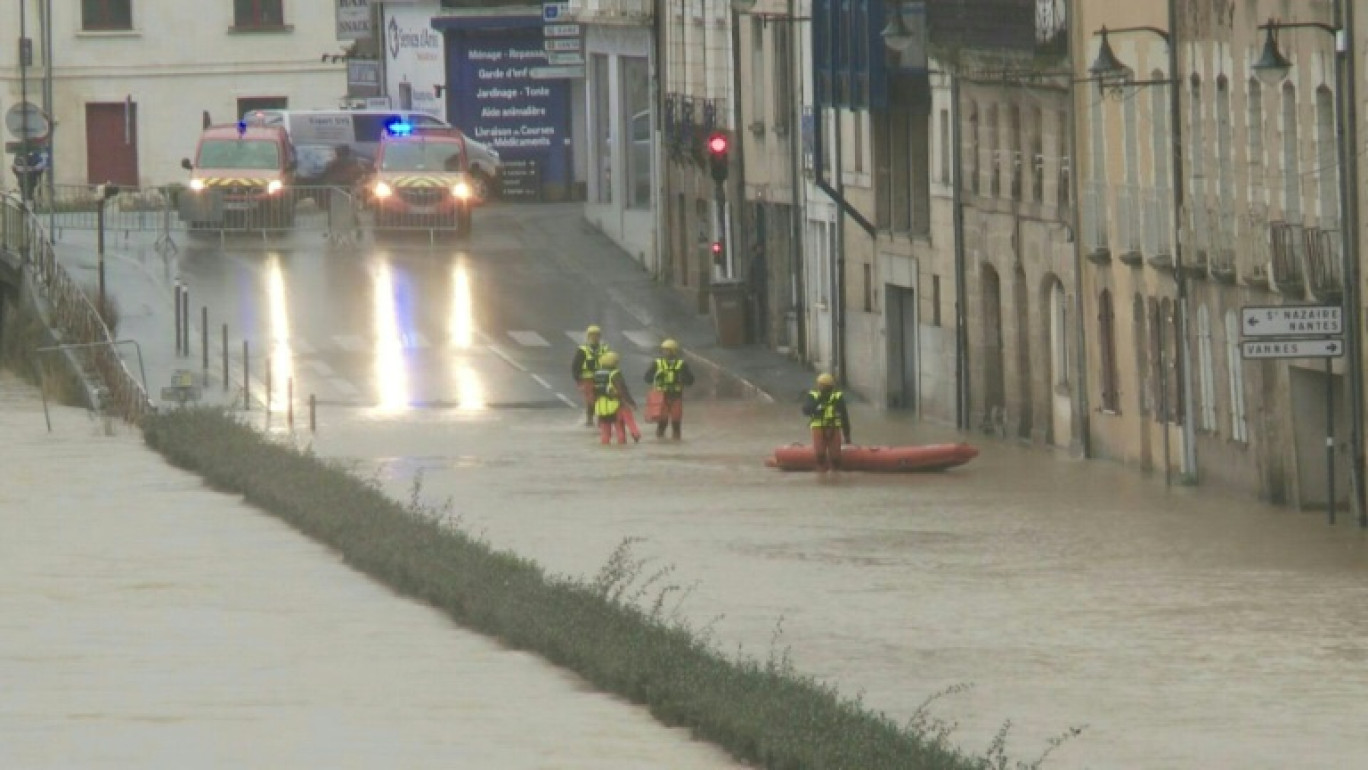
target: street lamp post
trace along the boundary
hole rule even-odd
[[[1197,482],[1197,463],[1193,413],[1192,362],[1189,334],[1188,290],[1183,257],[1182,220],[1185,192],[1178,63],[1178,48],[1173,33],[1177,17],[1176,0],[1168,0],[1169,31],[1149,26],[1143,26],[1109,29],[1104,26],[1095,34],[1101,37],[1098,56],[1088,71],[1099,79],[1099,88],[1105,79],[1123,76],[1130,71],[1116,57],[1109,43],[1109,35],[1136,32],[1147,32],[1158,36],[1165,41],[1168,57],[1168,79],[1128,81],[1127,86],[1169,85],[1170,137],[1174,185],[1173,204],[1174,231],[1173,236],[1173,263],[1178,321],[1178,332],[1182,370],[1181,383],[1183,402],[1182,428],[1183,436],[1183,471],[1191,483]]]
[[[1338,164],[1340,168],[1339,189],[1341,252],[1341,308],[1346,334],[1346,366],[1350,401],[1351,506],[1362,527],[1368,527],[1368,510],[1365,506],[1363,426],[1363,366],[1359,293],[1357,173],[1358,165],[1357,153],[1352,152],[1357,121],[1353,45],[1353,2],[1335,1],[1337,25],[1314,22],[1279,22],[1272,19],[1258,27],[1267,34],[1260,58],[1251,65],[1261,79],[1275,83],[1287,77],[1293,65],[1278,48],[1277,32],[1284,29],[1315,28],[1335,37],[1338,86],[1335,104]]]

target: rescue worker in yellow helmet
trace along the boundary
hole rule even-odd
[[[624,378],[618,367],[619,357],[616,352],[608,351],[599,358],[599,369],[594,373],[592,381],[595,395],[594,412],[598,422],[601,444],[609,444],[615,428],[619,444],[626,444],[626,427],[621,413],[622,409],[635,409],[636,403],[629,392]],[[635,436],[639,439],[639,433]]]
[[[680,355],[680,347],[674,339],[665,339],[660,346],[662,356],[654,360],[645,375],[645,381],[653,387],[648,396],[647,419],[656,423],[656,438],[663,438],[667,425],[671,426],[673,440],[682,439],[683,389],[694,384],[694,375]]]
[[[602,331],[598,325],[589,325],[586,330],[584,343],[578,346],[572,362],[572,374],[585,405],[585,426],[594,427],[595,403],[596,398],[594,383],[595,372],[600,368],[600,358],[610,350],[607,344],[601,342]]]
[[[803,414],[809,417],[817,468],[821,472],[830,469],[840,470],[842,443],[851,443],[851,426],[843,392],[836,388],[835,378],[830,373],[821,373],[816,380],[816,389],[808,393],[803,408]]]

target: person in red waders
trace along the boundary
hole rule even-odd
[[[835,388],[835,379],[831,374],[822,373],[816,379],[817,390],[808,392],[802,412],[809,417],[817,471],[840,470],[842,457],[841,450],[842,444],[851,442],[851,425],[843,393]]]
[[[647,420],[656,422],[656,438],[664,438],[667,425],[671,427],[673,440],[681,440],[683,407],[683,389],[694,384],[694,375],[684,360],[680,358],[680,347],[674,339],[665,339],[660,346],[662,356],[654,360],[650,368],[646,372],[644,381],[653,387],[648,395]]]
[[[627,424],[631,420],[634,440],[639,440],[640,435],[630,417],[630,410],[635,408],[636,404],[627,387],[623,376],[618,367],[619,357],[617,353],[609,351],[600,358],[600,367],[594,374],[593,380],[595,396],[594,409],[600,433],[600,444],[610,444],[615,430],[618,444],[626,444]]]
[[[594,420],[596,399],[595,386],[595,374],[599,370],[601,357],[610,351],[608,345],[601,342],[601,328],[597,325],[589,325],[586,330],[586,342],[579,346],[572,361],[572,375],[581,394],[585,405],[585,427],[592,427],[596,424]]]

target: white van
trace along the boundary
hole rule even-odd
[[[335,149],[340,145],[349,145],[354,156],[368,164],[374,163],[382,136],[389,125],[397,121],[409,125],[417,134],[423,129],[451,128],[447,122],[427,113],[408,110],[252,110],[242,117],[249,124],[284,125],[297,152],[300,184],[316,184],[335,155]],[[469,166],[482,198],[486,198],[496,189],[501,169],[501,159],[496,151],[467,137]]]

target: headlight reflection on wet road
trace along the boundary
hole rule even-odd
[[[287,289],[279,255],[272,252],[267,261],[267,293],[269,309],[270,347],[268,352],[270,369],[270,392],[269,403],[272,411],[286,411],[288,404],[290,380],[294,377],[293,356],[290,340],[291,335],[287,296]]]
[[[452,283],[451,314],[449,322],[450,346],[457,351],[470,351],[474,344],[475,330],[473,301],[468,271],[464,259],[460,257],[452,267]],[[456,394],[459,409],[465,411],[482,411],[486,406],[484,387],[476,370],[469,364],[468,355],[458,354],[462,359],[453,362]]]
[[[409,388],[399,310],[395,289],[392,267],[387,261],[381,260],[373,267],[373,318],[375,342],[374,378],[378,395],[378,408],[387,411],[396,411],[405,409],[410,405]]]

